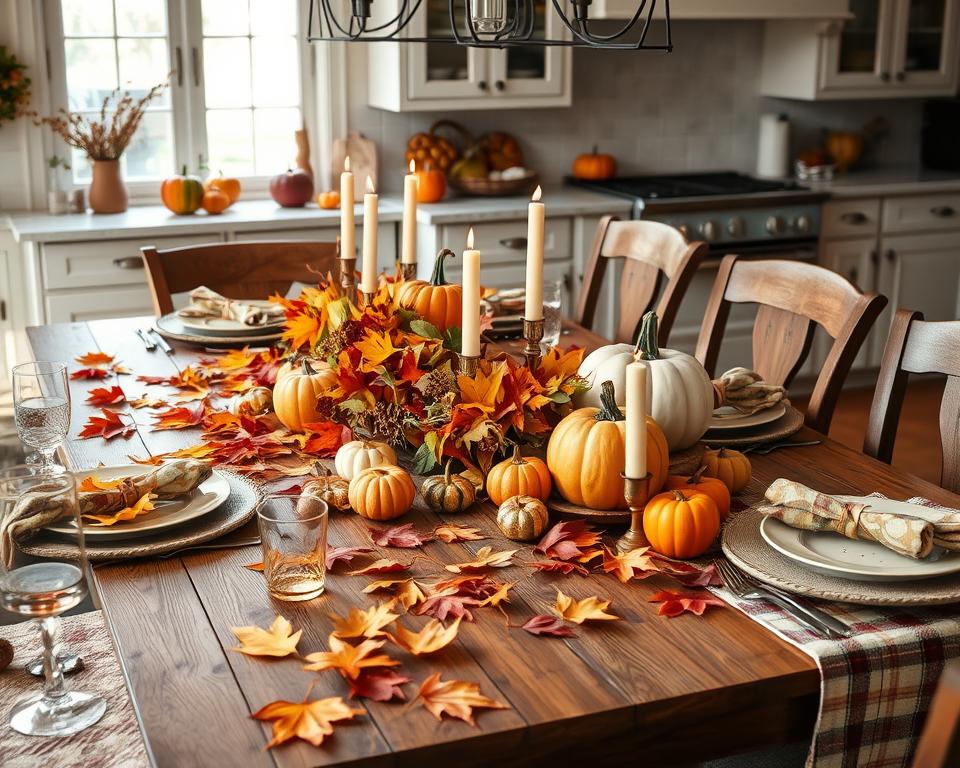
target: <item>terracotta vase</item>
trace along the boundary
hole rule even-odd
[[[103,214],[120,213],[126,211],[128,203],[127,191],[120,174],[119,160],[108,160],[100,161],[92,160],[92,180],[88,194],[89,206],[93,213]]]

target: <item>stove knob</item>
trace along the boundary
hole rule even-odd
[[[767,232],[771,235],[781,235],[784,231],[784,221],[782,217],[778,216],[771,216],[767,218],[765,226]]]
[[[676,225],[676,228],[679,232],[684,238],[684,239],[689,241],[689,227],[685,224]]]
[[[718,229],[717,224],[713,221],[708,220],[702,223],[699,228],[700,233],[704,240],[709,242],[715,240],[718,235]]]
[[[730,236],[736,238],[742,237],[744,234],[746,225],[743,217],[737,216],[733,216],[727,223],[727,231]]]
[[[810,217],[806,215],[799,215],[793,223],[793,227],[796,232],[802,234],[807,234],[811,232],[813,224]]]

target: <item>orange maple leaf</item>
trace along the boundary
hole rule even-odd
[[[82,492],[94,492],[113,489],[119,487],[126,479],[122,477],[112,480],[102,481],[95,475],[89,475],[83,479],[77,488]]]
[[[314,652],[305,657],[309,663],[304,666],[304,670],[319,671],[337,669],[344,677],[355,680],[365,668],[399,666],[398,662],[384,654],[372,655],[384,645],[385,641],[366,640],[355,646],[341,640],[334,635],[330,635],[328,641],[330,652]]]
[[[490,595],[481,603],[480,607],[489,606],[497,607],[502,602],[509,602],[509,593],[513,586],[515,586],[516,582],[508,582],[499,585],[497,591]]]
[[[256,359],[258,353],[249,351],[249,347],[246,346],[241,349],[233,349],[222,355],[217,356],[216,361],[216,365],[221,371],[237,370],[249,367],[252,362]]]
[[[362,591],[367,594],[382,590],[394,593],[397,601],[406,611],[426,599],[426,596],[417,583],[411,578],[403,579],[384,579],[371,582]]]
[[[302,633],[302,629],[294,632],[291,623],[283,617],[278,615],[267,630],[257,626],[231,627],[231,630],[240,642],[240,646],[231,649],[252,656],[261,656],[284,657],[297,652],[296,648]]]
[[[160,412],[153,414],[154,423],[152,427],[153,431],[185,429],[199,425],[206,413],[206,407],[203,402],[190,406],[176,406]]]
[[[94,520],[98,525],[90,523],[96,527],[105,526],[111,526],[118,522],[124,522],[132,520],[138,516],[152,511],[154,508],[152,502],[158,495],[147,492],[132,506],[125,508],[115,513],[108,515],[84,514],[83,518]]]
[[[479,529],[451,524],[443,524],[436,527],[433,532],[436,538],[447,543],[461,542],[473,540],[482,540],[487,538]]]
[[[305,313],[287,319],[285,329],[282,335],[283,340],[289,342],[291,349],[297,350],[306,345],[311,350],[315,349],[323,329],[321,319]]]
[[[408,570],[410,563],[403,563],[387,558],[382,558],[361,569],[348,572],[351,575],[378,574]]]
[[[392,355],[400,350],[394,346],[388,332],[379,332],[368,329],[364,338],[355,345],[362,355],[361,371],[372,372]]]
[[[90,390],[86,399],[86,402],[98,407],[123,403],[125,400],[125,394],[119,386],[114,385],[109,388],[100,387]]]
[[[581,624],[587,620],[619,620],[620,617],[606,612],[610,604],[610,600],[602,600],[594,596],[587,597],[581,600],[576,600],[557,590],[557,596],[554,610],[560,617],[577,624]]]
[[[90,416],[78,436],[81,440],[96,437],[102,437],[108,440],[117,436],[128,437],[137,430],[135,424],[128,424],[122,421],[119,414],[106,409],[101,409],[102,416]]]
[[[470,562],[446,565],[446,570],[456,573],[464,573],[484,571],[488,568],[499,568],[511,565],[511,558],[518,550],[506,550],[494,553],[489,545],[477,550],[474,560]]]
[[[461,395],[463,407],[478,409],[485,413],[490,413],[495,410],[501,391],[501,383],[508,369],[506,361],[499,361],[486,366],[480,366],[475,377],[458,376],[457,380]],[[484,367],[489,367],[489,372],[484,371]]]
[[[712,596],[706,592],[676,592],[668,590],[663,590],[651,596],[648,602],[660,602],[661,604],[658,609],[658,615],[664,615],[673,618],[685,612],[690,612],[698,616],[703,614],[707,607],[712,606],[721,607],[725,605],[723,601]]]
[[[102,352],[89,352],[75,358],[75,361],[85,366],[97,367],[110,365],[114,361],[115,356],[109,355]]]
[[[393,633],[386,633],[390,640],[415,656],[430,654],[442,649],[451,643],[456,639],[462,618],[458,617],[448,627],[444,627],[442,623],[436,619],[432,619],[418,632],[414,632],[405,628],[401,623],[397,624]]]
[[[336,614],[328,614],[334,623],[333,635],[342,639],[364,637],[368,639],[384,635],[383,628],[394,622],[400,616],[391,612],[395,602],[392,600],[388,602],[376,605],[364,610],[355,607],[351,607],[347,616],[343,617]]]
[[[621,582],[625,583],[634,578],[646,578],[659,570],[652,556],[648,553],[651,547],[640,547],[627,552],[614,554],[608,550],[603,549],[603,570],[607,573],[614,573]]]
[[[168,406],[168,402],[160,398],[152,397],[145,394],[136,400],[129,401],[129,405],[133,408],[137,409],[144,408],[160,408]]]
[[[299,738],[319,747],[326,737],[332,735],[334,731],[332,723],[351,719],[355,716],[366,714],[365,710],[351,708],[338,696],[323,699],[299,702],[277,701],[270,703],[251,715],[252,718],[263,721],[273,721],[272,738],[266,748],[271,748],[294,738]]]
[[[481,694],[479,684],[475,683],[455,680],[441,681],[439,673],[434,673],[426,679],[419,689],[418,696],[425,706],[439,721],[443,714],[460,719],[475,727],[473,708],[508,709],[508,706]]]

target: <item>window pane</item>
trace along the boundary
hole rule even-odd
[[[116,0],[115,6],[116,12],[117,35],[162,34],[166,34],[166,18],[164,0]]]
[[[112,0],[62,0],[61,4],[64,35],[69,36],[94,35],[114,35]]]
[[[295,165],[296,149],[293,132],[302,126],[299,109],[254,109],[255,165],[257,175],[273,175]]]
[[[124,175],[126,179],[162,179],[174,172],[173,141],[173,132],[172,115],[169,111],[156,111],[145,114],[132,141],[123,155]]]
[[[280,3],[275,0],[250,0],[250,17],[251,29],[255,35],[297,35],[297,3],[293,0],[284,0]]]
[[[251,102],[250,63],[249,38],[215,38],[204,40],[204,81],[206,105],[211,108],[249,106]]]
[[[254,175],[252,124],[252,112],[248,109],[243,110],[208,110],[206,118],[208,151],[210,156],[209,163],[212,171],[245,176]]]
[[[204,35],[228,36],[233,35],[248,35],[250,31],[247,0],[202,0],[202,29]]]
[[[292,37],[256,37],[252,39],[253,63],[253,104],[257,106],[295,106],[300,103],[298,50],[296,39]]]
[[[120,38],[117,43],[119,56],[119,70],[121,86],[132,93],[136,99],[141,97],[152,87],[167,80],[167,75],[170,70],[167,47],[165,39],[137,38]],[[150,108],[169,106],[170,93],[168,88],[162,95],[151,102]]]
[[[84,39],[68,39],[64,40],[69,109],[78,110],[99,108],[107,95],[117,87],[115,60],[115,45],[113,39]]]

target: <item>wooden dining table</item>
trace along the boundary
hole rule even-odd
[[[732,607],[713,608],[701,616],[661,617],[649,597],[658,590],[678,586],[661,575],[623,584],[611,575],[559,576],[535,573],[520,565],[498,571],[500,580],[516,581],[506,610],[513,626],[550,609],[559,588],[576,599],[598,594],[622,620],[583,625],[571,638],[539,638],[507,624],[497,612],[477,611],[473,622],[463,621],[457,640],[439,654],[423,657],[403,655],[401,671],[415,682],[406,688],[409,699],[429,674],[479,683],[482,692],[509,708],[477,711],[476,727],[447,717],[440,722],[419,704],[351,700],[367,714],[340,725],[319,749],[299,740],[267,751],[271,727],[248,716],[274,700],[301,701],[312,681],[314,697],[347,696],[349,688],[337,673],[307,673],[295,659],[265,660],[236,653],[231,626],[268,625],[279,612],[303,632],[300,653],[325,649],[333,614],[345,615],[352,606],[372,606],[378,596],[361,593],[370,578],[346,575],[343,568],[329,576],[324,596],[301,604],[270,599],[261,575],[242,567],[261,558],[258,546],[98,565],[93,572],[96,591],[112,634],[149,754],[157,766],[212,766],[429,765],[483,766],[679,764],[810,738],[816,719],[820,680],[814,661]],[[899,499],[919,495],[956,507],[960,501],[954,495],[804,428],[797,440],[822,439],[820,445],[785,449],[753,458],[754,477],[741,500],[755,503],[772,480],[784,476],[831,493],[861,494],[878,491]],[[153,322],[148,318],[123,318],[29,328],[28,335],[35,359],[69,361],[86,352],[101,351],[117,356],[134,374],[167,376],[211,353],[175,343],[173,355],[146,350],[134,331]],[[163,453],[197,443],[200,430],[156,431],[142,425],[128,438],[76,440],[82,424],[99,410],[85,403],[86,393],[100,382],[72,381],[72,426],[62,455],[72,470],[129,463],[128,457]],[[469,561],[478,548],[517,549],[497,529],[492,504],[480,503],[454,521],[479,528],[489,539],[475,542],[427,544],[413,566],[414,575],[428,579],[443,572],[440,564]],[[328,540],[335,546],[370,546],[366,521],[348,512],[332,515]],[[595,348],[606,340],[568,323],[560,344]],[[429,532],[442,519],[419,504],[402,521]],[[131,374],[118,381],[129,397],[139,396],[146,389]],[[406,561],[411,550],[389,550],[389,556]]]

